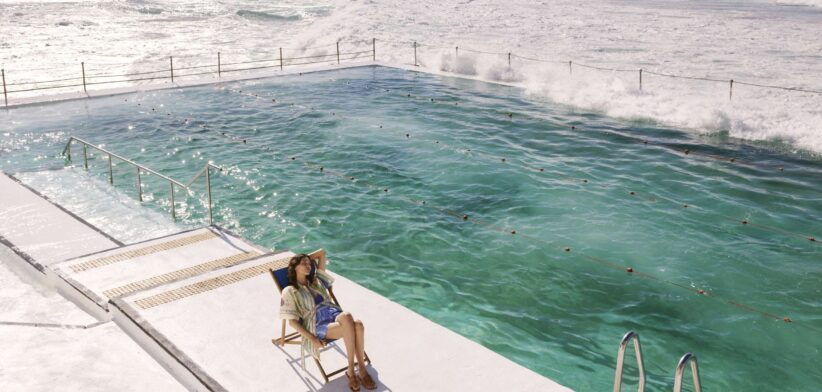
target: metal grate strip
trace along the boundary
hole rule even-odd
[[[217,237],[217,233],[210,231],[149,246],[99,258],[76,264],[70,267],[76,273],[124,261],[130,259],[180,247],[207,240]]]
[[[188,297],[245,280],[267,272],[272,269],[278,269],[286,266],[291,257],[289,256],[251,267],[184,286],[161,293],[137,300],[134,303],[142,309],[147,309],[177,300]]]
[[[131,283],[104,291],[103,294],[110,299],[123,296],[138,291],[161,285],[167,283],[191,277],[205,273],[215,269],[234,265],[259,255],[256,251],[242,253],[227,257],[214,260],[201,264]]]

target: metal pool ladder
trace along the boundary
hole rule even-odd
[[[188,183],[184,184],[135,162],[77,137],[71,136],[68,141],[62,153],[66,156],[69,162],[72,162],[71,148],[72,142],[77,142],[81,144],[83,149],[84,169],[88,172],[88,159],[87,148],[90,147],[107,155],[108,159],[109,177],[110,185],[114,183],[112,159],[115,158],[132,166],[136,169],[137,181],[138,200],[142,203],[143,199],[141,173],[146,173],[154,175],[167,181],[170,187],[171,212],[172,218],[176,220],[175,197],[175,185],[185,190],[190,191],[190,187],[193,182],[205,174],[208,199],[209,224],[213,224],[212,201],[212,196],[210,176],[210,170],[215,169],[221,172],[223,169],[208,162],[204,166]]]
[[[622,337],[618,350],[614,384],[614,392],[620,392],[623,370],[625,350],[628,344],[633,340],[634,344],[634,349],[636,356],[639,375],[639,379],[638,392],[644,392],[645,380],[644,366],[642,356],[639,335],[634,331],[629,331]],[[681,392],[682,388],[682,381],[686,365],[690,362],[691,369],[693,380],[694,392],[701,392],[701,385],[699,376],[697,359],[694,354],[688,352],[681,357],[676,367],[675,374],[674,392]]]
[[[633,331],[628,331],[623,337],[620,342],[617,358],[614,386],[614,392],[620,392],[623,370],[625,350],[630,341],[633,340],[639,375],[639,379],[638,392],[644,392],[645,380],[644,365],[643,363],[639,335]]]
[[[688,352],[681,357],[677,365],[675,373],[675,377],[674,392],[680,392],[682,387],[682,380],[686,364],[690,362],[694,388],[694,392],[701,392],[701,386],[699,376],[697,358],[692,353]]]

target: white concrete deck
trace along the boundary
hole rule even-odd
[[[36,255],[47,262],[61,257],[116,246],[114,242],[0,172],[0,237],[4,241],[0,246],[0,392],[48,392],[56,390],[93,392],[122,391],[183,391],[184,387],[114,323],[108,320],[99,321],[57,293],[48,274],[50,270],[30,255]],[[55,225],[38,230],[37,226],[27,226],[44,222]],[[60,230],[59,223],[70,230]],[[22,245],[11,242],[10,238],[19,241]]]
[[[262,258],[186,280],[163,286],[114,301],[125,312],[139,315],[139,323],[149,326],[183,352],[224,389],[235,391],[348,391],[345,376],[338,375],[325,385],[312,359],[306,358],[306,373],[300,367],[300,348],[294,344],[282,348],[272,344],[271,339],[280,336],[281,321],[278,316],[280,295],[267,271],[244,279],[230,279],[241,271],[268,264],[279,258],[286,260],[293,254],[288,252]],[[395,303],[340,276],[334,275],[336,295],[345,309],[364,322],[366,327],[366,349],[372,361],[370,371],[378,382],[380,391],[568,391],[568,389],[505,358]],[[336,342],[322,352],[322,362],[327,372],[345,365],[344,343]],[[154,305],[157,300],[164,297],[171,302]],[[198,285],[206,291],[196,293]]]
[[[121,243],[78,218],[69,212],[50,202],[44,197],[23,185],[5,173],[0,173],[0,236],[31,258],[30,262],[42,271],[43,267],[64,260],[85,254],[118,247]]]
[[[298,346],[277,347],[270,341],[280,335],[281,321],[278,316],[280,296],[268,271],[271,267],[285,264],[293,252],[271,253],[217,227],[198,229],[114,249],[116,242],[8,177],[0,174],[0,217],[4,217],[0,230],[6,244],[13,247],[47,278],[64,281],[65,293],[85,309],[95,308],[110,318],[184,386],[192,390],[235,391],[348,391],[344,375],[337,375],[325,384],[310,357],[306,361],[306,371],[301,370]],[[372,361],[370,371],[379,384],[378,390],[419,391],[564,391],[568,389],[503,357],[496,353],[336,274],[335,293],[345,309],[364,322],[366,327],[366,349]],[[323,351],[322,362],[328,372],[345,365],[344,344],[338,342]],[[25,230],[9,222],[27,220],[30,215],[37,219],[27,222]]]

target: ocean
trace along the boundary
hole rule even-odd
[[[290,54],[327,54],[339,40],[344,50],[377,39],[379,61],[413,63],[412,41],[418,42],[418,62],[427,68],[463,73],[489,80],[514,82],[554,102],[629,120],[644,120],[686,128],[693,132],[754,142],[792,154],[815,157],[822,153],[822,107],[819,94],[757,88],[736,84],[733,99],[728,99],[728,82],[710,82],[667,78],[644,73],[643,90],[638,89],[638,70],[723,80],[822,90],[822,42],[818,38],[822,24],[822,2],[815,0],[773,0],[567,1],[369,1],[163,1],[131,0],[123,1],[0,1],[0,20],[4,37],[0,41],[0,64],[9,83],[78,76],[83,61],[89,73],[123,73],[167,67],[169,55],[181,64],[213,64],[219,51],[226,62],[272,57],[281,46]],[[507,56],[470,53],[469,49],[563,62],[559,65],[514,59],[511,71],[507,67]],[[568,75],[567,61],[602,67],[636,70],[629,72],[608,72],[577,67],[574,77]],[[456,47],[464,48],[458,57]]]

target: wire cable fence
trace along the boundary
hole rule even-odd
[[[282,71],[287,66],[319,64],[341,64],[341,62],[368,58],[376,60],[376,39],[354,41],[354,45],[346,42],[347,47],[341,47],[341,42],[302,48],[280,48],[275,52],[264,53],[268,58],[248,59],[241,61],[223,62],[222,52],[217,52],[214,62],[209,64],[196,63],[196,59],[203,59],[202,55],[177,56],[178,63],[175,68],[175,56],[169,56],[167,66],[161,69],[116,73],[100,72],[87,72],[86,62],[81,62],[79,75],[72,77],[64,77],[45,80],[9,80],[5,69],[0,69],[0,73],[5,107],[9,106],[9,95],[39,91],[83,88],[83,92],[87,93],[90,86],[108,86],[151,81],[164,81],[174,83],[176,78],[210,75],[220,78],[225,73],[273,69]],[[326,54],[305,55],[306,51],[334,48]],[[300,52],[298,54],[285,56],[283,49]],[[189,60],[189,64],[181,66],[179,58]],[[68,68],[43,68],[51,70],[57,69],[68,72]],[[363,43],[370,43],[371,48],[363,49]],[[34,70],[27,68],[27,73]]]
[[[294,66],[348,61],[363,58],[370,54],[373,61],[376,61],[376,38],[368,40],[357,40],[346,42],[349,47],[353,46],[355,51],[342,52],[340,46],[342,41],[328,44],[309,46],[301,48],[280,47],[276,52],[257,51],[244,53],[272,55],[268,58],[229,62],[222,62],[221,52],[217,52],[216,61],[209,64],[191,64],[174,68],[174,56],[169,56],[168,67],[154,71],[137,71],[118,74],[100,73],[86,73],[86,62],[81,62],[81,75],[40,81],[24,80],[13,81],[7,80],[5,69],[0,69],[2,79],[4,102],[8,108],[8,94],[82,87],[85,93],[89,86],[96,86],[162,80],[169,80],[174,84],[174,78],[188,77],[215,74],[219,79],[226,72],[258,71],[268,69],[283,70],[285,66]],[[385,42],[403,47],[409,45],[413,48],[414,58],[414,66],[419,66],[418,47],[439,50],[454,50],[455,58],[459,57],[460,50],[469,53],[496,56],[507,56],[508,65],[511,66],[512,58],[533,62],[550,64],[567,65],[569,74],[573,73],[574,67],[610,72],[633,72],[637,74],[639,90],[643,90],[643,74],[669,78],[728,84],[728,100],[733,99],[733,90],[734,84],[766,89],[815,94],[822,94],[822,89],[805,87],[787,86],[740,81],[735,79],[724,79],[676,74],[639,68],[619,68],[593,65],[567,60],[547,59],[517,54],[511,51],[503,52],[476,49],[467,47],[435,45],[402,40],[380,39]],[[335,48],[333,52],[324,54],[306,55],[308,50],[325,50]],[[50,68],[26,69],[27,72],[38,70],[68,70],[64,67]],[[371,50],[356,50],[357,47],[371,42]],[[203,58],[203,55],[186,55],[177,57],[188,59]],[[300,52],[296,55],[284,56],[283,49]],[[181,73],[180,72],[195,70],[198,72]],[[120,64],[105,64],[105,66],[122,65]],[[254,65],[249,67],[241,67],[244,65]],[[87,63],[97,65],[101,63]],[[226,69],[222,67],[236,67]]]
[[[613,72],[633,72],[638,74],[639,80],[639,89],[642,90],[642,73],[658,76],[678,79],[725,83],[729,84],[729,99],[732,99],[733,93],[733,87],[735,84],[768,89],[776,89],[785,91],[800,92],[815,94],[822,94],[822,88],[813,88],[789,86],[781,86],[769,84],[757,83],[740,81],[734,78],[726,79],[671,74],[671,73],[653,71],[642,68],[617,68],[591,65],[569,60],[564,61],[552,59],[546,59],[521,55],[510,52],[499,52],[462,47],[456,46],[448,48],[440,46],[425,45],[415,42],[411,42],[413,48],[425,47],[443,49],[449,49],[453,48],[455,52],[455,56],[459,56],[460,50],[470,53],[499,56],[507,56],[509,67],[511,64],[511,58],[516,58],[527,61],[552,64],[567,64],[569,67],[569,73],[573,73],[573,67],[577,66],[590,69]],[[418,65],[415,55],[415,61],[414,66]],[[392,41],[395,43],[403,43],[400,41]]]

